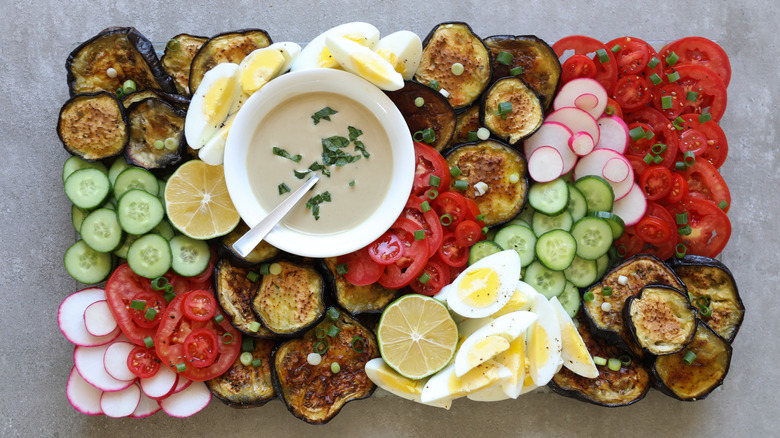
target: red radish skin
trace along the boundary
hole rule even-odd
[[[100,401],[103,391],[93,386],[83,379],[74,366],[69,376],[66,388],[66,395],[68,400],[75,410],[83,414],[90,415],[102,415],[103,412],[100,406]]]
[[[615,157],[608,160],[603,169],[602,176],[609,181],[616,183],[619,183],[623,181],[628,177],[631,165],[627,160]]]
[[[141,396],[141,389],[136,385],[132,385],[122,390],[114,392],[104,392],[100,400],[100,405],[105,415],[114,418],[118,418],[130,416],[135,411],[139,404]]]
[[[146,395],[150,398],[158,400],[166,397],[172,394],[176,388],[178,377],[177,373],[167,366],[161,366],[156,374],[152,377],[139,379],[140,386],[145,395]]]
[[[106,370],[104,364],[104,358],[108,345],[93,347],[87,347],[79,346],[75,347],[73,356],[75,367],[81,376],[90,384],[105,392],[113,392],[125,389],[134,383],[134,380],[118,380],[111,376]]]
[[[591,135],[594,144],[598,144],[600,136],[598,124],[595,118],[588,112],[575,107],[563,107],[549,114],[545,120],[562,123],[574,133],[581,132],[586,132]]]
[[[529,174],[534,181],[541,182],[548,182],[554,180],[562,175],[564,163],[560,153],[554,148],[550,146],[542,146],[534,151],[528,159],[528,166]]]
[[[626,196],[614,203],[612,212],[620,217],[624,221],[626,226],[632,226],[639,222],[646,212],[647,208],[647,201],[641,187],[636,183],[632,183],[632,188]]]
[[[85,309],[84,316],[85,327],[90,334],[97,337],[109,335],[117,329],[118,325],[114,317],[109,308],[106,300],[100,300],[91,304]]]
[[[524,153],[526,157],[530,157],[535,150],[543,146],[550,146],[555,148],[560,154],[563,160],[563,169],[562,174],[570,172],[575,166],[577,161],[577,157],[571,149],[568,143],[573,133],[564,125],[557,122],[544,122],[540,128],[530,137],[524,141]]]
[[[608,100],[607,92],[599,82],[590,78],[576,78],[563,85],[559,91],[553,103],[553,108],[556,110],[566,107],[576,107],[588,112],[593,118],[597,118],[601,116],[606,108]]]
[[[621,154],[625,154],[629,141],[629,130],[622,118],[615,116],[603,116],[597,120],[600,131],[600,138],[599,143],[594,147],[597,149],[612,149]]]
[[[182,391],[164,399],[159,402],[162,409],[165,413],[172,417],[182,418],[191,416],[203,410],[209,403],[211,399],[211,393],[203,382],[194,382],[189,387]]]
[[[193,381],[185,377],[181,376],[179,376],[176,388],[174,390],[173,394],[180,392],[190,386],[193,382]]]
[[[161,410],[158,401],[148,397],[142,393],[140,399],[139,403],[137,407],[133,413],[129,416],[132,418],[145,418],[150,416],[156,413]]]
[[[590,175],[602,176],[604,167],[610,159],[616,158],[628,161],[624,156],[610,149],[595,149],[589,154],[581,158],[575,167],[574,172],[575,180]],[[634,180],[633,169],[629,167],[629,175],[622,181],[617,183],[607,180],[614,192],[615,200],[621,199],[630,191]]]
[[[104,354],[104,366],[108,374],[118,380],[134,380],[136,377],[130,370],[127,365],[127,359],[129,354],[136,346],[135,344],[128,342],[114,342],[109,345]]]
[[[76,292],[65,298],[59,307],[58,312],[58,324],[61,331],[68,341],[78,346],[91,347],[104,345],[116,339],[121,333],[118,327],[112,332],[104,336],[94,336],[87,331],[84,317],[86,309],[92,304],[98,301],[106,301],[105,291],[101,288],[91,287]]]
[[[574,133],[570,140],[569,145],[572,151],[577,155],[581,157],[586,155],[590,153],[594,148],[594,144],[592,136],[586,132],[578,132]]]

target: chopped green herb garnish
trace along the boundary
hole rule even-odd
[[[303,157],[299,154],[293,156],[285,150],[281,148],[274,146],[272,150],[273,154],[281,157],[289,159],[295,162],[300,162],[302,158]]]
[[[319,205],[324,202],[331,202],[331,197],[330,192],[326,191],[316,195],[308,200],[306,204],[306,208],[311,210],[315,220],[318,220],[320,216],[319,213]]]
[[[325,107],[320,110],[314,113],[311,117],[316,125],[322,120],[331,121],[330,116],[338,113],[329,107]]]
[[[287,184],[283,182],[278,185],[278,189],[279,195],[283,195],[283,194],[291,191],[291,189],[286,185]]]

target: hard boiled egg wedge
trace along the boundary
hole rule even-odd
[[[230,115],[219,130],[209,139],[203,147],[198,150],[198,157],[207,164],[214,166],[223,164],[224,160],[224,151],[229,130],[237,114],[237,112]]]
[[[286,72],[290,69],[293,62],[300,53],[301,51],[301,46],[296,43],[292,42],[278,42],[270,45],[268,48],[277,50],[285,57],[285,61],[281,69],[280,74]]]
[[[497,312],[492,317],[497,317],[520,310],[530,310],[533,297],[539,293],[529,284],[519,280],[509,301]]]
[[[461,273],[448,288],[447,297],[447,305],[454,312],[462,316],[470,318],[481,318],[493,315],[509,302],[515,290],[520,274],[520,257],[514,250],[506,250],[491,255],[479,260]]]
[[[187,142],[193,149],[201,149],[222,126],[229,114],[237,110],[242,92],[239,80],[239,65],[232,63],[220,63],[206,73],[200,85],[192,98],[186,115],[184,132]]]
[[[510,348],[510,344],[523,334],[537,319],[536,314],[526,311],[517,311],[497,318],[477,330],[464,341],[457,352],[454,360],[456,376],[460,377],[484,362],[494,358],[499,354],[506,351]]]
[[[250,95],[261,88],[272,79],[281,73],[286,61],[284,54],[280,50],[269,47],[264,47],[253,51],[242,60],[240,64],[240,81],[243,92]]]
[[[327,34],[325,39],[327,48],[342,68],[367,80],[383,90],[393,91],[404,87],[404,77],[396,71],[393,65],[377,53],[366,47],[347,38],[331,34]]]
[[[300,54],[296,57],[291,66],[292,71],[302,70],[316,68],[339,68],[339,64],[326,46],[325,40],[327,35],[333,35],[343,37],[371,49],[375,47],[379,39],[380,34],[377,28],[370,24],[361,22],[353,22],[337,26],[319,35],[313,39],[301,50]]]
[[[465,396],[470,393],[499,385],[512,376],[512,372],[507,367],[491,360],[479,365],[461,377],[457,377],[455,373],[455,365],[451,364],[430,378],[424,387],[420,396],[423,403],[430,403],[439,400],[451,400]]]
[[[422,54],[422,44],[418,35],[409,31],[399,31],[381,38],[374,49],[378,54],[391,63],[396,71],[401,74],[404,80],[411,80],[413,77],[419,65]]]
[[[379,387],[399,397],[421,403],[420,395],[427,380],[415,380],[404,377],[399,374],[387,365],[382,358],[376,358],[366,362],[365,369],[366,374],[371,381]],[[428,403],[429,405],[449,409],[451,405],[451,399],[441,399]]]
[[[562,355],[563,365],[574,373],[587,378],[596,378],[599,374],[598,370],[582,338],[572,320],[556,297],[553,297],[550,301],[558,320],[561,333],[562,345]]]
[[[530,376],[536,386],[542,386],[547,384],[558,370],[562,362],[561,353],[562,348],[561,333],[556,314],[552,305],[543,295],[539,294],[534,297],[531,310],[538,316],[537,321],[527,330],[527,355]]]

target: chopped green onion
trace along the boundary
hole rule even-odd
[[[453,186],[456,190],[466,190],[468,187],[468,181],[464,180],[458,180],[454,181]]]
[[[255,333],[258,332],[261,327],[261,325],[260,323],[256,321],[252,321],[249,326],[248,329],[250,331]]]
[[[718,207],[722,210],[726,210],[728,208],[729,204],[727,201],[723,200],[718,203]]]
[[[166,301],[170,303],[176,296],[176,294],[172,292],[165,292],[163,296]]]
[[[286,185],[287,184],[283,182],[278,185],[278,193],[279,195],[283,195],[283,194],[291,191],[291,189]]]
[[[425,102],[424,98],[420,97],[416,97],[418,98],[415,98],[414,103],[416,107],[421,107],[423,106]]]
[[[655,143],[651,148],[651,152],[654,154],[659,155],[663,153],[667,150],[667,145],[663,143]]]
[[[234,338],[232,334],[228,332],[225,332],[222,336],[222,342],[225,344],[230,344],[233,342]]]
[[[686,166],[689,167],[693,166],[695,163],[696,157],[695,159],[695,154],[691,151],[686,151],[683,155],[683,160]]]
[[[153,146],[156,150],[160,150],[164,149],[165,145],[165,143],[161,140],[156,140],[153,145]]]
[[[333,362],[330,367],[332,372],[335,374],[335,373],[339,373],[341,369],[339,364],[337,362]]]
[[[628,366],[631,364],[632,360],[630,356],[626,355],[622,355],[618,357],[618,359],[623,366]]]
[[[423,284],[427,284],[427,283],[430,279],[430,275],[426,272],[424,272],[418,279],[419,282]]]
[[[248,366],[250,365],[253,358],[253,356],[251,352],[242,352],[240,356],[240,361],[243,366]]]
[[[679,73],[675,71],[676,72],[674,72],[667,74],[667,78],[669,82],[669,83],[673,83],[679,80],[681,78],[680,77]]]
[[[243,352],[249,352],[254,351],[255,347],[255,342],[254,338],[250,337],[244,337],[242,340],[242,348],[241,348]]]
[[[676,216],[676,223],[679,225],[684,225],[688,223],[688,213],[686,212],[681,212],[683,213],[678,213],[674,216]]]
[[[165,139],[164,144],[164,148],[170,151],[172,151],[178,149],[179,143],[176,138],[170,137]]]
[[[154,341],[152,337],[150,336],[143,338],[144,343],[147,348],[152,348],[150,347],[154,346]]]
[[[669,54],[666,58],[666,63],[670,66],[672,66],[676,64],[679,59],[679,56],[673,51],[669,53]]]
[[[477,215],[476,215],[475,219],[479,222],[485,221],[484,220],[485,218],[485,214],[481,213]]]
[[[498,108],[494,111],[495,115],[503,117],[501,118],[506,120],[506,116],[510,113],[511,113],[513,107],[511,102],[501,102],[498,104]]]
[[[627,254],[627,248],[625,245],[621,244],[615,248],[616,252],[619,257],[625,257]]]
[[[675,161],[675,170],[681,171],[685,171],[687,168],[686,164],[685,163],[681,161],[677,161],[676,163]]]
[[[602,48],[597,50],[596,53],[601,64],[609,62],[610,58],[606,50]]]
[[[675,254],[677,258],[682,258],[686,255],[687,249],[686,245],[682,243],[678,243],[675,248]]]
[[[214,322],[218,324],[222,322],[224,320],[224,316],[222,314],[218,314],[214,316]]]
[[[509,175],[509,182],[513,184],[516,184],[520,179],[520,174],[516,172],[513,173]]]
[[[130,306],[131,309],[142,310],[146,307],[146,301],[144,300],[132,300]]]
[[[629,135],[633,141],[637,141],[640,139],[644,138],[646,134],[644,130],[641,126],[637,126],[629,131]]]
[[[352,180],[347,184],[351,187],[354,187],[356,183],[356,180]]]
[[[180,45],[179,41],[175,39],[170,39],[166,44],[166,48],[171,51],[176,51],[179,49]]]
[[[686,99],[687,101],[696,102],[698,98],[698,93],[694,91],[688,91],[686,95]]]
[[[128,79],[123,84],[122,88],[125,95],[130,94],[136,91],[137,89],[137,85],[135,81]]]
[[[144,317],[146,320],[151,321],[155,318],[158,312],[157,308],[149,307],[146,311]]]
[[[467,134],[467,141],[472,142],[478,140],[478,138],[477,131],[469,131]]]
[[[692,229],[691,226],[686,224],[678,228],[678,234],[681,235],[689,235],[692,233]]]
[[[682,117],[678,117],[674,120],[673,120],[672,124],[675,129],[680,130],[684,129],[684,125],[685,121]]]
[[[712,120],[712,118],[711,113],[704,113],[700,115],[699,114],[698,121],[701,123],[705,123]]]
[[[673,107],[673,101],[671,96],[662,96],[661,99],[661,106],[663,110],[669,109]]]
[[[661,61],[656,57],[655,56],[648,62],[647,66],[651,69],[658,65]]]
[[[655,155],[657,156],[654,156],[653,161],[654,164],[659,164],[663,161],[663,157],[659,155]]]
[[[462,171],[456,166],[452,166],[454,167],[450,167],[450,172],[451,176],[456,177],[460,175],[461,175]]]
[[[260,265],[259,269],[259,273],[262,275],[269,275],[270,273],[270,264],[268,263],[264,263]]]
[[[327,335],[332,338],[338,336],[340,329],[334,325],[330,325],[327,331]]]
[[[433,200],[437,198],[438,196],[438,191],[435,189],[429,189],[426,193],[427,196],[429,200]]]
[[[458,76],[462,75],[464,71],[464,67],[463,64],[456,62],[451,67],[451,71],[454,75]]]
[[[251,271],[247,273],[247,279],[251,282],[255,282],[259,279],[260,275],[256,272],[253,272]]]
[[[317,327],[317,329],[315,331],[315,337],[318,339],[324,339],[327,335],[327,333],[323,327]]]
[[[254,359],[251,363],[252,366],[255,367],[259,367],[263,365],[263,363],[262,359],[258,358],[259,359]]]
[[[619,359],[615,358],[609,358],[608,361],[608,368],[613,371],[619,371],[621,368],[621,362]]]
[[[362,353],[364,351],[365,347],[365,340],[363,337],[359,336],[354,336],[351,342],[352,349],[356,352],[358,353]]]
[[[336,269],[338,274],[340,275],[344,275],[349,272],[349,268],[347,264],[345,263],[341,263],[337,265]]]
[[[602,290],[601,294],[606,297],[609,296],[611,296],[613,291],[612,287],[608,286],[604,286],[602,289]]]
[[[441,182],[441,178],[435,175],[430,175],[429,178],[429,185],[433,186],[434,187],[439,187]]]
[[[120,87],[119,89],[118,87],[115,93],[118,98],[123,98],[125,94],[122,88]]]
[[[434,142],[436,137],[434,132],[432,128],[427,128],[420,131],[415,132],[413,135],[414,140],[423,142],[427,144],[430,144]]]
[[[429,87],[435,90],[437,90],[440,88],[440,84],[435,80],[431,80],[428,85],[429,85]]]
[[[504,51],[500,51],[496,57],[496,61],[500,64],[506,65],[510,65],[513,59],[513,55],[511,53]]]
[[[709,307],[700,306],[699,309],[700,316],[704,318],[708,318],[711,317],[712,313],[712,309]]]
[[[589,302],[594,300],[595,298],[595,296],[593,292],[592,291],[588,291],[583,295],[583,299],[585,302]]]
[[[282,266],[278,263],[271,263],[269,267],[269,273],[272,275],[277,275],[281,274],[282,268]]]
[[[323,355],[328,349],[328,344],[325,340],[320,340],[313,345],[313,351],[318,354]]]
[[[653,131],[652,130],[648,130],[647,132],[646,130],[644,137],[649,140],[653,139],[655,135]]]
[[[425,231],[423,230],[415,230],[414,233],[414,239],[417,240],[421,240],[425,238],[426,236]]]
[[[605,107],[605,114],[610,115],[616,114],[615,113],[615,108],[610,105],[609,105]]]
[[[182,363],[180,363],[176,365],[176,371],[179,373],[181,373],[187,370],[186,364]]]
[[[337,309],[333,307],[329,307],[326,313],[327,318],[333,321],[335,321],[340,317],[340,313]]]
[[[486,226],[481,229],[481,234],[485,235],[489,232],[489,228]]]
[[[607,359],[603,357],[598,356],[594,356],[593,358],[594,364],[601,366],[603,366],[607,364]]]
[[[428,201],[423,201],[420,205],[421,211],[424,213],[431,210],[431,209],[430,205]]]
[[[522,66],[517,66],[513,68],[509,70],[509,72],[511,76],[516,76],[520,75],[524,73],[524,70]]]
[[[696,353],[692,351],[688,350],[684,355],[682,360],[685,364],[690,365],[695,361],[696,357]]]
[[[612,53],[616,53],[620,51],[623,48],[618,44],[616,44],[610,49]]]
[[[162,290],[166,288],[169,284],[168,278],[164,277],[156,277],[158,278],[154,278],[151,282],[151,285],[152,289],[157,290]]]
[[[643,159],[644,162],[649,165],[654,161],[654,157],[651,153],[647,153]]]
[[[707,307],[710,305],[710,301],[709,297],[705,296],[700,296],[696,297],[696,302],[698,306],[702,306]]]
[[[445,226],[449,226],[452,222],[453,221],[452,217],[448,214],[445,214],[440,217],[440,223]]]
[[[654,73],[649,76],[650,81],[654,84],[652,85],[659,85],[663,81],[661,77],[656,73]]]

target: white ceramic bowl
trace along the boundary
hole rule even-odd
[[[225,149],[224,168],[228,190],[232,200],[243,220],[252,227],[268,214],[253,193],[247,173],[247,156],[252,144],[252,138],[260,121],[283,101],[305,93],[324,92],[340,94],[363,105],[375,115],[384,129],[390,141],[392,153],[393,171],[385,197],[377,209],[367,219],[354,228],[335,234],[321,234],[303,233],[277,224],[264,240],[282,250],[297,255],[313,257],[328,257],[346,254],[366,246],[386,231],[401,213],[408,199],[414,178],[415,158],[413,142],[403,116],[389,98],[375,86],[354,74],[332,69],[313,69],[288,73],[272,80],[247,100],[239,111],[230,129]]]

